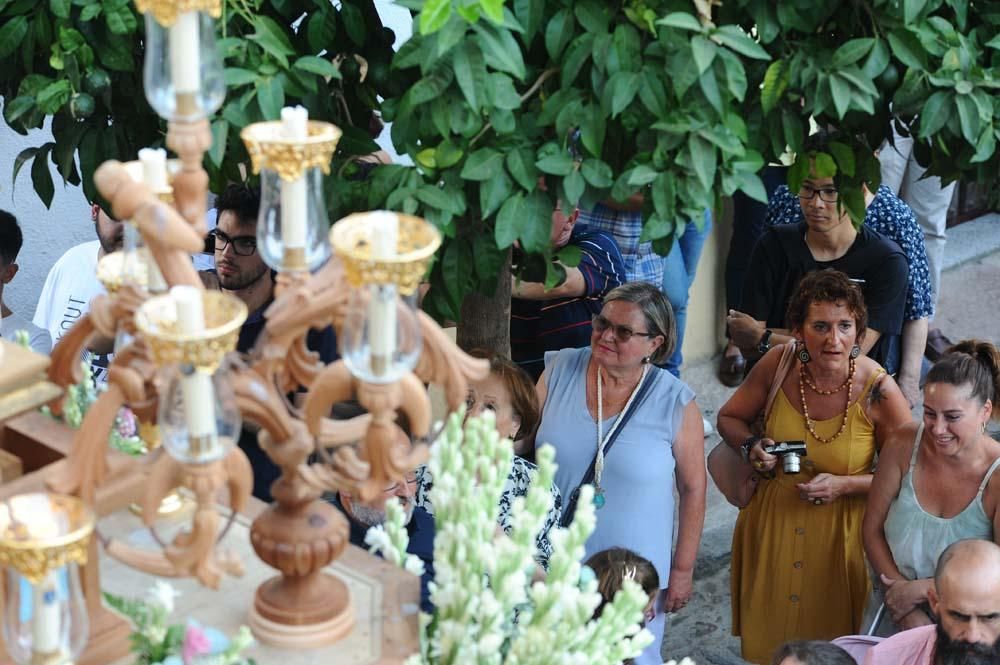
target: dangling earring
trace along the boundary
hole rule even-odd
[[[985,434],[987,427],[987,423],[984,421],[981,426],[981,432]]]
[[[650,361],[650,356],[644,356],[641,361],[642,364],[648,364]]]
[[[852,348],[850,352],[850,359],[855,359],[861,354],[861,350],[859,345],[855,344]]]
[[[812,358],[803,342],[800,348],[797,353],[797,357],[801,363],[806,364],[810,362]]]

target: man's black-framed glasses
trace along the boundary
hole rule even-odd
[[[257,244],[255,236],[248,235],[232,237],[217,229],[210,232],[214,239],[214,247],[216,251],[224,251],[229,244],[232,243],[235,253],[240,256],[252,256],[256,251]]]
[[[803,184],[798,193],[798,198],[802,200],[811,200],[818,194],[821,200],[828,203],[837,203],[839,199],[839,191],[835,188],[816,188]]]
[[[628,327],[623,325],[613,323],[606,318],[599,314],[592,315],[592,324],[593,330],[599,334],[603,334],[607,329],[611,328],[616,341],[620,343],[626,343],[635,335],[652,338],[657,336],[657,333],[641,332],[635,331]]]

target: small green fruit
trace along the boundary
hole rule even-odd
[[[73,94],[70,101],[70,113],[76,120],[84,119],[92,115],[95,109],[95,102],[93,96],[84,92]]]
[[[106,71],[102,69],[94,69],[86,75],[84,82],[84,88],[86,92],[95,97],[99,96],[105,92],[109,87],[111,83],[110,77]]]

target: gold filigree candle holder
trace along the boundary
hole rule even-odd
[[[398,213],[392,213],[398,218],[398,230],[395,256],[391,258],[377,258],[373,256],[373,250],[375,228],[371,223],[372,212],[350,214],[337,222],[330,231],[330,242],[335,253],[343,262],[347,279],[354,286],[373,284],[395,284],[403,296],[414,293],[426,273],[435,252],[441,244],[441,236],[436,227],[419,217]]]
[[[202,291],[205,326],[203,332],[194,334],[179,332],[177,314],[173,299],[168,295],[148,299],[137,311],[135,319],[136,327],[146,340],[153,362],[160,367],[182,364],[189,365],[203,371],[214,371],[228,352],[235,350],[240,330],[248,315],[247,307],[243,301],[231,295],[214,291]]]
[[[261,202],[257,226],[258,248],[266,264],[282,273],[301,272],[317,268],[330,256],[326,236],[329,225],[322,193],[322,176],[330,174],[331,161],[342,133],[338,127],[329,123],[305,120],[305,109],[285,109],[283,114],[298,118],[296,126],[301,138],[289,138],[291,124],[280,121],[255,123],[243,129],[241,135],[250,157],[253,173],[261,175]]]
[[[145,260],[140,256],[129,257],[127,252],[123,250],[107,254],[98,261],[96,272],[97,278],[109,294],[116,294],[123,285],[128,284],[143,288],[148,286],[148,267]]]
[[[77,497],[42,492],[17,495],[0,502],[0,564],[7,568],[4,590],[4,631],[8,653],[16,662],[34,665],[68,665],[83,652],[90,626],[77,568],[87,563],[89,547],[95,524],[94,513]]]
[[[278,121],[254,123],[244,128],[240,135],[245,144],[250,157],[253,173],[258,175],[263,168],[275,171],[284,181],[291,181],[303,176],[308,168],[319,168],[324,175],[329,175],[332,158],[342,134],[341,130],[333,124],[319,121],[309,121],[307,126],[308,136],[303,140],[286,139],[283,133],[283,124]]]
[[[11,567],[33,584],[40,582],[52,571],[72,562],[83,566],[87,561],[87,550],[95,523],[94,513],[77,497],[46,493],[33,493],[15,496],[0,503],[0,565]]]
[[[222,0],[135,0],[136,9],[141,13],[152,15],[159,24],[165,27],[169,27],[173,25],[178,15],[185,12],[194,11],[201,11],[216,19],[221,18]]]
[[[416,365],[422,346],[422,334],[418,319],[417,289],[441,240],[439,230],[421,218],[385,211],[352,214],[336,223],[330,233],[331,246],[343,264],[347,281],[353,286],[342,331],[342,355],[352,374],[365,381],[382,384],[398,380]]]

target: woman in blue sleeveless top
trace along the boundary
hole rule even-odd
[[[657,287],[635,281],[616,288],[606,296],[601,313],[594,317],[590,348],[566,349],[546,354],[546,368],[537,386],[543,415],[535,440],[538,445],[551,444],[556,448],[556,483],[564,498],[564,511],[592,463],[597,515],[596,529],[586,544],[586,556],[611,547],[626,547],[653,562],[662,584],[655,620],[647,626],[657,638],[663,637],[663,613],[680,611],[691,597],[693,571],[704,520],[706,480],[702,419],[689,386],[656,365],[671,354],[677,334],[669,303]],[[636,663],[661,663],[659,638]],[[679,496],[677,546],[673,552],[674,488]]]

